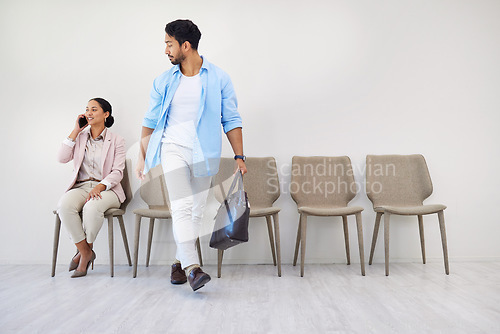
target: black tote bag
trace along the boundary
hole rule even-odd
[[[248,241],[248,227],[250,210],[247,195],[243,188],[243,176],[240,170],[238,171],[229,189],[227,196],[221,204],[216,215],[214,228],[209,245],[213,248],[221,250],[225,250],[238,244]],[[236,183],[238,183],[238,189],[233,193]]]

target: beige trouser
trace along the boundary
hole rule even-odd
[[[89,244],[94,242],[102,226],[104,219],[104,212],[111,208],[120,208],[120,203],[118,197],[113,191],[109,190],[101,192],[102,199],[95,199],[85,202],[89,192],[99,183],[95,181],[88,181],[74,186],[62,196],[59,202],[57,211],[62,222],[69,234],[73,242],[76,243],[86,239]],[[80,217],[80,211],[82,214]]]

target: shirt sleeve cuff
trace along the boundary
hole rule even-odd
[[[69,139],[70,138],[65,138],[63,142],[63,144],[65,144],[70,147],[74,147],[76,143],[76,142]]]
[[[242,122],[238,120],[234,120],[236,121],[227,122],[227,123],[223,125],[224,133],[226,133],[238,127],[242,127]]]
[[[155,121],[145,118],[143,120],[142,126],[152,129],[155,129],[156,123]]]
[[[99,183],[105,185],[106,187],[105,191],[106,190],[109,190],[111,186],[111,185],[108,181],[104,180],[103,180]]]

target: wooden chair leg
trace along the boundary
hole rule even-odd
[[[218,267],[217,271],[218,269],[218,278],[222,277],[221,276],[221,268],[222,264],[223,256],[224,251],[222,250],[218,250],[218,261],[217,263]]]
[[[117,216],[119,223],[120,228],[125,249],[129,266],[132,266],[132,264],[129,247],[128,240],[127,236],[123,219],[123,216],[119,215],[121,216]]]
[[[139,215],[136,215],[135,228],[134,245],[133,266],[133,277],[134,279],[137,275],[138,256],[139,242],[140,230],[141,218],[143,218]]]
[[[355,214],[356,220],[357,229],[358,237],[358,243],[360,256],[361,272],[362,276],[365,276],[365,270],[364,249],[363,235],[362,224],[362,217],[361,212]]]
[[[201,246],[199,236],[196,240],[196,248],[198,253],[198,257],[200,266],[203,266],[202,254],[201,250]]]
[[[276,214],[273,214],[274,228],[276,244],[277,261],[278,271],[278,276],[281,277],[281,252],[280,247],[281,249],[280,243],[280,239],[279,220],[278,213],[274,213]]]
[[[425,246],[424,234],[423,217],[422,215],[418,215],[419,233],[420,237],[421,249],[423,264],[425,264],[426,263]]]
[[[348,220],[346,215],[345,215],[343,216],[342,217],[343,222],[343,226],[345,245],[346,251],[347,265],[350,265],[350,249],[349,244],[348,225]]]
[[[60,233],[61,222],[60,218],[58,214],[56,214],[54,232],[53,246],[52,265],[51,277],[54,277],[55,275],[56,266],[58,249]]]
[[[107,217],[108,223],[108,237],[109,247],[110,267],[110,276],[113,277],[114,275],[114,248],[113,223],[113,217],[112,215]]]
[[[300,243],[300,239],[301,223],[301,218],[302,214],[300,214],[299,218],[299,222],[297,231],[297,235],[295,249],[293,262],[293,266],[296,266],[298,256],[298,252]]]
[[[448,256],[447,243],[445,225],[444,215],[444,211],[439,211],[438,213],[438,217],[441,234],[442,243],[444,259],[445,271],[446,274],[449,275],[449,265]]]
[[[276,260],[276,252],[274,243],[273,230],[271,220],[271,216],[265,216],[267,224],[268,230],[269,239],[270,243],[273,261],[273,265],[275,266],[277,265]]]
[[[369,260],[369,265],[371,265],[372,264],[375,247],[379,230],[381,218],[383,214],[383,213],[378,212],[376,215],[376,217],[373,234],[371,248]]]
[[[304,275],[305,252],[306,250],[306,237],[307,219],[307,215],[302,213],[301,218],[302,216],[301,227],[301,277],[305,276]]]
[[[155,218],[150,218],[149,228],[148,239],[147,250],[146,263],[146,267],[148,267],[150,262],[151,247],[152,243],[153,233],[154,228]]]
[[[384,220],[384,237],[385,257],[385,275],[388,276],[389,274],[389,233],[390,227],[389,229],[390,218],[391,214],[387,213],[385,213]]]

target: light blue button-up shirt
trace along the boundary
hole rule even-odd
[[[203,61],[200,73],[202,88],[200,104],[196,125],[197,140],[193,142],[193,172],[195,177],[209,176],[217,174],[219,167],[222,145],[222,135],[220,129],[221,123],[225,134],[236,127],[242,127],[242,121],[237,109],[237,100],[231,80],[228,74],[216,66],[210,63],[202,56]],[[142,126],[154,129],[149,142],[145,159],[145,168],[144,173],[161,163],[160,153],[162,136],[167,125],[167,117],[174,94],[179,84],[182,73],[179,65],[175,65],[155,79],[151,90],[149,108],[145,115]]]

